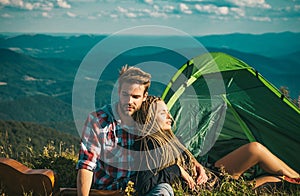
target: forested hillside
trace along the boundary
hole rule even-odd
[[[54,129],[43,126],[35,123],[15,121],[8,121],[0,120],[0,153],[6,152],[10,153],[8,157],[17,158],[26,153],[30,154],[32,150],[36,153],[41,153],[48,144],[53,145],[57,151],[66,151],[66,149],[78,153],[79,144],[80,140],[79,136],[75,136],[58,131]]]

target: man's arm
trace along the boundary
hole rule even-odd
[[[78,170],[77,179],[77,195],[80,196],[88,196],[89,194],[90,189],[92,182],[93,176],[93,172],[86,169],[80,169]]]

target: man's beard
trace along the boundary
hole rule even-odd
[[[131,116],[134,112],[135,111],[135,107],[131,106],[133,105],[124,104],[122,106],[121,104],[120,111],[124,116],[132,117]],[[127,109],[130,108],[130,110]]]
[[[124,123],[129,126],[134,126],[135,122],[133,118],[132,117],[133,113],[136,111],[135,107],[131,105],[131,110],[128,110],[129,105],[127,104],[122,104],[124,105],[119,105],[119,111],[118,111],[120,116],[122,120],[122,123]]]

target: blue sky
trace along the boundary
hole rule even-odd
[[[269,32],[280,32],[287,31],[300,32],[300,0],[191,0],[185,0],[181,1],[173,0],[0,0],[0,32],[19,32],[42,33],[77,33],[110,34],[128,28],[141,25],[161,25],[175,28],[193,35],[222,34],[233,33],[237,32],[242,33],[250,33],[259,34]]]

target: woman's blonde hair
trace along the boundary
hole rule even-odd
[[[186,160],[191,160],[192,154],[181,143],[178,139],[174,134],[172,130],[163,130],[159,123],[157,119],[157,112],[158,114],[157,106],[157,102],[163,101],[161,98],[153,96],[148,96],[144,102],[139,110],[132,115],[137,124],[137,128],[140,136],[142,136],[137,140],[140,140],[143,152],[147,155],[143,156],[145,157],[148,169],[151,170],[155,168],[160,170],[176,163],[180,166],[184,166]],[[149,147],[149,144],[154,145]],[[189,157],[183,157],[187,155]]]

